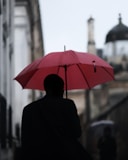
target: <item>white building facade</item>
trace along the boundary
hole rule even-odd
[[[44,53],[43,39],[41,22],[40,17],[40,11],[39,4],[38,0],[0,0],[0,96],[1,94],[0,101],[0,118],[0,133],[0,138],[3,142],[2,143],[3,147],[7,147],[6,146],[7,137],[9,137],[10,144],[11,146],[12,137],[17,139],[17,133],[20,133],[20,129],[22,113],[23,107],[27,104],[35,99],[40,96],[40,92],[29,90],[23,90],[19,83],[13,79],[23,68],[34,60],[42,56]],[[5,99],[5,104],[1,99]]]
[[[8,137],[11,137],[11,127],[8,125],[10,124],[11,126],[11,122],[9,123],[10,118],[11,120],[11,106],[12,98],[11,82],[12,72],[12,58],[14,47],[14,38],[13,22],[14,0],[8,1],[10,0],[0,0],[0,93],[2,98],[0,98],[0,133],[1,147],[5,148],[6,146],[6,138],[8,134]]]

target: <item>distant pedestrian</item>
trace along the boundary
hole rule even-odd
[[[102,137],[100,137],[100,139],[98,141],[98,147],[100,156],[100,160],[116,160],[117,154],[117,146],[115,137],[112,136],[112,131],[110,127],[108,126],[104,128],[104,132]]]

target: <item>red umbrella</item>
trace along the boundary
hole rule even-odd
[[[104,82],[112,81],[114,78],[113,68],[105,61],[99,57],[93,54],[89,53],[79,52],[71,50],[66,50],[68,51],[58,52],[52,52],[46,55],[39,59],[34,61],[26,67],[14,78],[16,80],[21,84],[23,88],[33,89],[44,90],[43,81],[45,77],[49,74],[53,74],[51,73],[57,74],[62,77],[65,83],[65,90],[78,89],[89,89],[99,84],[106,83]]]

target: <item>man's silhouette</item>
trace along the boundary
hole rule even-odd
[[[98,144],[99,151],[100,155],[100,160],[116,160],[117,152],[117,147],[116,140],[112,135],[112,131],[110,127],[108,126],[104,128],[104,135],[99,139]]]
[[[59,160],[66,159],[64,160],[73,159],[80,159],[77,157],[72,157],[76,154],[70,151],[71,148],[68,144],[68,140],[78,139],[81,135],[81,130],[80,121],[78,116],[76,107],[73,101],[69,99],[64,99],[63,97],[64,87],[64,83],[62,79],[58,76],[54,74],[51,74],[46,77],[44,81],[44,86],[46,93],[46,95],[42,98],[38,100],[33,102],[25,107],[24,108],[22,118],[22,128],[21,137],[22,153],[23,159],[28,160],[48,160],[52,159]]]

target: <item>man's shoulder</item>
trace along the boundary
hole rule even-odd
[[[24,110],[27,110],[25,111],[30,110],[34,110],[35,108],[39,108],[38,107],[42,102],[43,98],[41,98],[37,100],[30,103],[24,107]]]
[[[74,103],[74,101],[72,99],[68,98],[62,98],[65,102],[69,102]]]
[[[74,104],[74,101],[71,99],[64,99],[65,102],[69,103]]]
[[[73,100],[69,99],[63,99],[62,104],[62,106],[66,109],[67,109],[68,112],[75,110],[76,110],[76,106]]]

